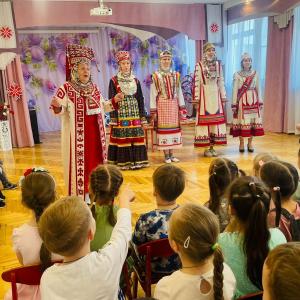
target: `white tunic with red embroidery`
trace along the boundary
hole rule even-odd
[[[67,82],[57,90],[56,96],[60,101],[62,108],[60,114],[62,118],[61,138],[62,140],[62,155],[64,170],[64,177],[69,195],[85,196],[83,195],[88,192],[88,180],[90,173],[97,165],[105,162],[107,158],[106,149],[105,134],[104,111],[109,111],[114,110],[110,101],[104,101],[95,83],[89,98],[74,87],[70,82]]]

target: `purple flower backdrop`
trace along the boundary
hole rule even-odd
[[[39,128],[42,132],[60,130],[60,122],[59,118],[54,117],[49,109],[51,99],[58,87],[64,83],[65,79],[65,49],[67,44],[73,43],[90,46],[95,50],[97,67],[92,68],[92,74],[93,80],[99,87],[104,97],[107,97],[109,79],[117,73],[118,68],[114,58],[117,51],[122,50],[130,51],[132,58],[134,72],[141,83],[145,99],[145,105],[148,110],[149,106],[149,89],[151,82],[151,74],[158,68],[159,58],[159,52],[165,49],[171,49],[174,57],[173,62],[173,68],[179,71],[183,77],[193,71],[195,60],[194,45],[192,41],[188,41],[185,35],[179,34],[167,41],[156,35],[145,41],[141,41],[138,37],[123,31],[107,27],[100,28],[98,33],[71,33],[49,34],[20,34],[19,36],[23,74],[24,77],[29,108],[37,110]]]

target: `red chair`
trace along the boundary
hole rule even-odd
[[[145,267],[143,268],[139,266],[135,263],[133,267],[134,272],[133,285],[133,297],[135,298],[137,297],[137,293],[138,281],[143,289],[147,297],[151,297],[151,285],[156,283],[163,277],[170,274],[160,274],[156,273],[152,274],[151,265],[152,258],[156,257],[167,258],[175,254],[175,253],[170,246],[167,238],[164,238],[146,243],[137,247],[137,253],[139,257],[144,257],[145,264],[144,262]]]
[[[259,292],[253,293],[245,295],[237,299],[238,300],[262,300],[263,294],[263,292],[261,291]]]
[[[40,285],[40,280],[42,275],[41,266],[39,265],[33,265],[31,266],[25,266],[12,269],[6,271],[2,273],[2,279],[7,282],[11,282],[12,292],[12,300],[16,300],[18,299],[17,288],[17,283],[19,283],[29,285]]]

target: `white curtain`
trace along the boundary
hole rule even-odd
[[[300,6],[294,9],[294,24],[293,31],[292,48],[291,61],[289,83],[289,89],[288,104],[287,102],[288,107],[287,130],[288,133],[295,133],[299,134],[300,132],[296,128],[297,124],[300,124],[300,78],[299,74],[300,66],[300,12]]]
[[[268,17],[263,17],[265,18],[254,19],[232,24],[227,27],[226,51],[225,64],[225,85],[227,94],[227,98],[229,101],[227,108],[228,121],[232,120],[231,108],[230,110],[231,104],[233,78],[233,74],[242,68],[240,64],[242,54],[246,52],[252,56],[253,63],[252,67],[258,72],[260,80],[261,94],[263,98],[264,92],[266,65],[267,39],[268,31]]]

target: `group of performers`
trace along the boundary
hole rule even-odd
[[[91,80],[91,62],[94,58],[94,51],[90,48],[78,45],[68,45],[66,51],[66,81],[58,90],[50,103],[54,113],[62,116],[62,147],[65,181],[67,185],[69,194],[75,194],[83,197],[88,194],[88,177],[94,167],[107,161],[118,166],[123,170],[143,168],[149,166],[143,126],[147,123],[143,95],[140,82],[132,72],[132,64],[129,52],[121,51],[116,54],[116,58],[119,68],[118,72],[109,82],[109,100],[104,100],[98,88]],[[218,155],[213,146],[227,144],[226,135],[226,121],[224,105],[227,100],[224,84],[221,61],[217,60],[214,44],[206,43],[203,49],[203,59],[196,64],[194,77],[193,92],[193,103],[196,109],[195,139],[194,143],[195,147],[205,147],[204,155],[210,157]],[[172,53],[167,50],[161,52],[159,69],[152,74],[152,81],[150,89],[150,115],[156,131],[156,147],[164,152],[165,163],[179,162],[173,151],[182,147],[181,121],[186,119],[186,109],[180,81],[180,74],[172,69]],[[253,152],[253,136],[263,135],[261,112],[262,105],[259,92],[258,75],[252,68],[252,60],[248,54],[243,54],[241,62],[241,71],[234,73],[234,86],[232,103],[233,119],[231,134],[240,139],[239,151],[244,152],[244,138],[248,138],[247,150]],[[104,119],[104,112],[110,112],[110,133],[108,153],[106,151],[106,131]]]

